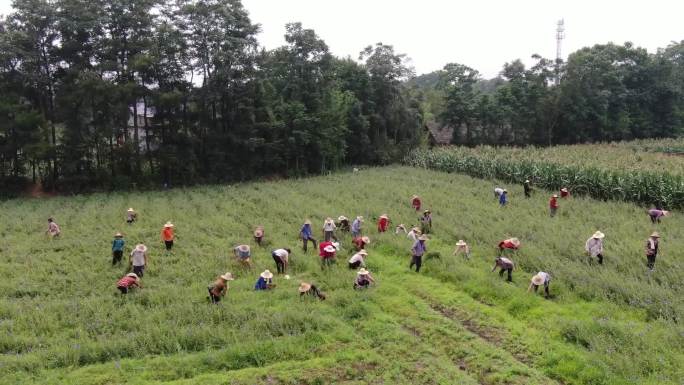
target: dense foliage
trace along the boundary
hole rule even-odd
[[[286,45],[268,52],[259,47],[256,37],[259,27],[251,22],[239,0],[14,0],[14,12],[0,22],[0,175],[5,183],[15,183],[18,177],[29,176],[42,181],[45,187],[79,191],[99,185],[120,188],[151,183],[172,185],[243,179],[261,175],[300,175],[330,170],[345,164],[380,164],[396,160],[419,140],[422,119],[418,104],[401,84],[411,74],[403,55],[396,54],[391,46],[379,43],[362,50],[359,62],[332,56],[324,40],[298,22],[286,25]]]

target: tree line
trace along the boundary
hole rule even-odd
[[[490,144],[545,145],[627,140],[645,138],[679,136],[684,130],[684,41],[670,45],[652,54],[629,43],[618,45],[610,43],[583,48],[569,55],[567,62],[551,60],[534,55],[535,64],[528,69],[519,59],[505,64],[498,78],[483,80],[477,70],[458,63],[447,64],[442,70],[414,79],[413,84],[425,94],[426,110],[433,119],[448,127],[454,128],[452,143],[466,145]]]
[[[253,23],[239,0],[14,0],[12,13],[0,21],[0,178],[3,191],[31,179],[42,183],[44,188],[65,191],[85,191],[96,188],[126,188],[136,185],[173,185],[232,181],[264,176],[292,176],[323,172],[348,164],[382,164],[392,162],[417,145],[422,135],[422,112],[419,100],[403,84],[413,74],[403,55],[394,52],[393,46],[379,43],[363,49],[358,59],[333,57],[324,41],[312,30],[294,22],[285,26],[286,45],[269,51],[259,46],[256,36],[260,27]]]

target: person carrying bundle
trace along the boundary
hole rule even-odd
[[[417,212],[420,211],[422,203],[420,197],[416,195],[413,195],[411,198],[411,204],[412,206]]]
[[[337,240],[334,234],[335,231],[337,227],[336,226],[332,218],[328,217],[325,221],[323,226],[324,238],[325,241]]]
[[[300,298],[306,295],[309,295],[313,297],[317,297],[320,300],[325,300],[326,298],[325,294],[320,291],[314,284],[312,284],[305,282],[300,282],[300,286],[299,286],[298,290],[300,294]]]
[[[117,288],[121,293],[123,295],[128,294],[133,287],[141,288],[143,287],[139,277],[134,273],[128,273],[117,282]]]
[[[549,298],[550,294],[549,293],[549,286],[551,277],[548,273],[540,271],[535,275],[531,278],[531,282],[528,288],[528,292],[534,289],[535,294],[538,290],[539,286],[544,285],[545,298]]]
[[[502,278],[505,271],[507,273],[507,281],[512,283],[512,272],[514,268],[514,263],[510,259],[503,257],[497,257],[495,260],[495,264],[492,270],[493,273],[499,266],[500,270],[499,274]]]
[[[370,287],[370,285],[375,283],[375,281],[371,274],[365,268],[361,268],[357,273],[357,277],[354,281],[354,285],[353,286],[355,290],[362,289],[366,289]]]
[[[120,264],[122,259],[124,250],[125,242],[123,238],[123,233],[117,232],[112,243],[112,266]]]
[[[379,217],[377,225],[378,229],[378,232],[386,232],[389,226],[390,222],[389,218],[387,214],[384,214]]]
[[[588,255],[592,258],[597,258],[600,265],[603,263],[603,238],[606,236],[600,231],[596,231],[592,236],[592,237],[587,240],[585,244],[585,249]]]
[[[662,217],[665,217],[669,215],[669,211],[668,211],[655,208],[648,210],[648,214],[650,218],[652,223],[660,223]]]
[[[218,304],[223,296],[224,297],[227,292],[229,288],[228,281],[233,281],[234,279],[231,273],[228,272],[223,275],[219,276],[212,285],[208,287],[209,298],[212,304]]]

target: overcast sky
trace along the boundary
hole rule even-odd
[[[557,19],[565,18],[566,37],[563,43],[563,56],[584,46],[612,41],[619,44],[630,41],[653,52],[659,47],[664,47],[674,40],[684,40],[684,0],[652,0],[646,1],[622,0],[471,0],[467,1],[447,0],[242,0],[253,21],[261,25],[260,43],[269,49],[283,44],[284,25],[288,22],[301,21],[305,27],[314,29],[335,55],[356,57],[365,46],[379,42],[394,45],[396,52],[408,54],[418,75],[442,68],[447,62],[458,62],[477,69],[486,77],[494,77],[505,62],[520,58],[529,63],[529,57],[535,53],[551,58],[555,57],[555,32]],[[8,13],[12,0],[0,0],[0,13]]]

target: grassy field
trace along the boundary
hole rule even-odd
[[[546,215],[548,193],[539,190],[531,199],[524,199],[520,186],[509,186],[511,204],[502,210],[495,201],[491,189],[500,182],[405,167],[389,167],[308,179],[154,192],[7,201],[1,204],[0,383],[5,384],[474,384],[684,384],[684,317],[682,254],[684,217],[676,213],[656,227],[663,237],[656,271],[648,275],[643,254],[644,242],[653,228],[643,207],[618,202],[601,202],[577,197],[562,202],[557,218]],[[368,217],[364,230],[372,239],[368,264],[379,284],[373,289],[358,292],[350,289],[355,273],[346,269],[350,238],[344,238],[341,262],[331,270],[321,270],[315,252],[303,253],[297,242],[298,226],[309,217],[318,231],[325,217],[343,215]],[[372,219],[387,211],[394,223],[417,223],[408,198],[417,192],[434,214],[434,233],[427,246],[442,257],[427,260],[420,274],[408,271],[410,242],[403,236],[376,233]],[[145,288],[122,299],[114,284],[125,271],[110,266],[110,242],[117,229],[126,233],[127,249],[142,240],[150,246],[151,263],[143,281]],[[254,292],[252,288],[260,270],[274,267],[269,250],[289,246],[293,251],[289,282],[278,276],[274,292]],[[491,271],[497,242],[510,235],[522,239],[523,248],[511,257],[519,266],[511,285]],[[251,270],[240,268],[229,255],[233,245],[251,241],[251,229],[260,223],[266,227],[266,245],[254,249],[256,266]],[[206,285],[226,270],[238,277],[219,307],[206,303]],[[598,228],[606,234],[605,265],[589,265],[583,253],[584,241]],[[526,292],[530,276],[539,269],[552,273],[551,300]],[[160,226],[169,219],[176,224],[178,239],[173,253],[167,254],[159,241]],[[315,282],[329,295],[327,300],[300,299],[296,289],[301,279]],[[54,216],[64,231],[61,239],[49,240],[43,236],[47,216]],[[466,239],[474,250],[470,261],[450,256],[457,239]],[[124,222],[124,211],[130,205],[140,212],[140,221],[129,228]]]

